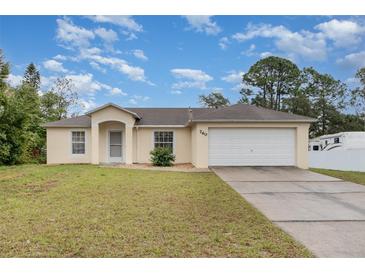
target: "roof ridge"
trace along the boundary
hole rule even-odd
[[[289,112],[282,111],[280,110],[276,110],[268,108],[265,108],[261,106],[251,105],[249,106],[252,106],[256,108],[271,112],[278,112],[287,114],[292,115],[303,118],[308,118],[308,117],[308,116],[301,115]],[[311,118],[313,117],[309,117],[310,118]]]
[[[198,117],[202,117],[213,114],[219,112],[228,108],[232,108],[233,106],[242,105],[249,105],[247,104],[242,103],[238,103],[231,105],[222,107],[220,108],[205,108],[208,110],[212,110],[208,112],[210,113],[203,113],[203,114],[198,116]]]

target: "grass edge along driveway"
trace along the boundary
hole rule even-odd
[[[355,183],[365,185],[365,172],[344,171],[334,170],[324,169],[313,168],[309,169],[314,172],[320,173],[326,175],[334,177],[341,179],[345,181],[349,181]]]
[[[55,166],[37,165],[0,167],[0,257],[7,257],[312,257],[311,253],[287,234],[274,225],[213,173],[187,173],[108,168],[90,165],[61,165]]]

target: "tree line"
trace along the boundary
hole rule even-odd
[[[36,66],[32,63],[27,66],[21,83],[16,87],[11,87],[7,82],[10,72],[10,64],[5,59],[0,48],[0,165],[7,165],[25,163],[41,163],[45,162],[46,137],[46,131],[41,125],[47,122],[54,121],[65,118],[71,114],[69,109],[78,104],[77,94],[70,79],[64,78],[57,78],[48,92],[41,92],[40,88],[41,80],[40,74]]]
[[[312,137],[344,131],[365,131],[365,68],[359,69],[354,77],[360,85],[352,90],[346,84],[336,79],[329,74],[317,72],[312,66],[304,69],[300,70],[297,65],[289,60],[279,57],[271,56],[260,60],[250,67],[247,73],[242,75],[242,87],[238,103],[245,103],[276,110],[312,117],[317,120],[310,126],[310,136]],[[230,101],[217,91],[214,91],[208,95],[199,95],[199,102],[206,107],[217,108],[230,105]],[[354,110],[354,114],[344,113],[351,106]]]

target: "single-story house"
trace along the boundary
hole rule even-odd
[[[45,124],[47,131],[47,164],[72,163],[122,163],[129,164],[150,162],[150,152],[155,147],[170,147],[176,156],[176,163],[190,163],[199,168],[205,168],[209,166],[296,166],[304,169],[308,168],[308,131],[312,118],[272,110],[245,104],[238,104],[217,109],[205,108],[124,108],[112,103],[108,103],[81,116],[66,119]]]

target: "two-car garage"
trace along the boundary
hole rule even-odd
[[[209,128],[208,135],[208,162],[209,166],[296,166],[296,128]]]

